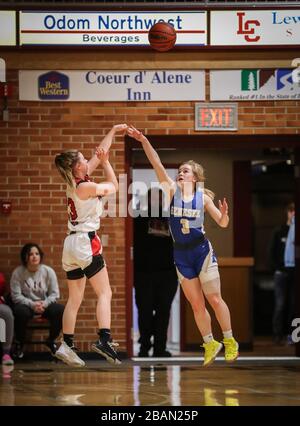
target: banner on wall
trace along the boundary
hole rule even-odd
[[[300,84],[294,82],[293,77],[293,69],[246,69],[242,70],[222,70],[210,71],[210,100],[254,101],[277,100],[296,100],[300,99]]]
[[[168,70],[118,71],[86,70],[82,71],[33,71],[21,70],[19,74],[19,100],[24,101],[118,101],[182,101],[205,100],[205,71]]]
[[[16,12],[14,11],[0,11],[0,45],[3,46],[15,46],[16,44]]]
[[[251,10],[229,11],[211,11],[210,18],[210,39],[211,45],[220,45],[224,46],[239,45],[246,45],[250,46],[263,45],[300,45],[300,9],[283,9],[281,10]]]
[[[148,33],[151,27],[159,21],[165,21],[173,25],[177,33],[176,46],[201,46],[207,44],[207,11],[166,11],[162,12],[154,11],[149,12],[137,11],[123,12],[119,11],[113,12],[48,11],[20,11],[20,45],[81,45],[86,46],[90,45],[99,46],[149,46]]]

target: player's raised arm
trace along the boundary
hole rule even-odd
[[[216,207],[213,201],[209,196],[205,194],[204,197],[205,205],[205,209],[220,227],[226,228],[228,226],[229,222],[228,209],[228,205],[226,200],[224,197],[223,202],[220,199],[218,203],[219,204],[219,208]]]
[[[127,129],[128,135],[133,138],[140,142],[148,159],[155,171],[159,181],[162,185],[164,189],[173,192],[175,191],[176,184],[168,175],[156,151],[152,146],[146,136],[140,131],[135,128],[131,125]]]
[[[106,181],[101,183],[97,185],[97,195],[106,195],[114,193],[118,191],[118,181],[114,171],[109,161],[109,153],[105,151],[102,148],[98,154],[98,158],[102,167],[103,167],[104,173],[105,173]]]
[[[106,181],[99,183],[89,182],[85,182],[78,186],[76,192],[80,199],[87,199],[90,197],[103,196],[113,194],[118,191],[118,181],[114,171],[109,161],[109,153],[104,151],[103,149],[97,149],[97,155],[99,162],[103,168],[105,175]]]
[[[91,175],[95,169],[99,166],[100,162],[98,155],[99,150],[104,150],[102,151],[108,152],[111,146],[114,137],[116,133],[125,133],[127,129],[127,124],[117,124],[112,127],[112,128],[106,135],[100,143],[98,147],[96,148],[95,153],[89,161],[88,164],[88,174]]]

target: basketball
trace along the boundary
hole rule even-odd
[[[176,41],[176,32],[174,28],[171,24],[164,22],[159,22],[154,24],[149,31],[148,35],[148,39],[150,44],[152,48],[158,51],[163,52],[171,50],[174,46]]]

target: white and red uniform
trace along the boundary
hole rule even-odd
[[[85,274],[89,279],[105,266],[102,256],[102,247],[100,239],[96,232],[100,227],[100,216],[102,212],[102,202],[101,197],[95,197],[85,200],[81,200],[76,194],[76,189],[68,187],[66,195],[67,195],[68,214],[69,218],[68,223],[69,235],[65,238],[62,258],[63,268],[67,273],[68,279],[77,279],[82,278]],[[76,188],[82,183],[90,180],[87,175],[84,180],[76,180]]]

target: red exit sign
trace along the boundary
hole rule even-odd
[[[237,103],[197,103],[195,106],[195,130],[204,131],[212,130],[215,131],[237,131]]]

